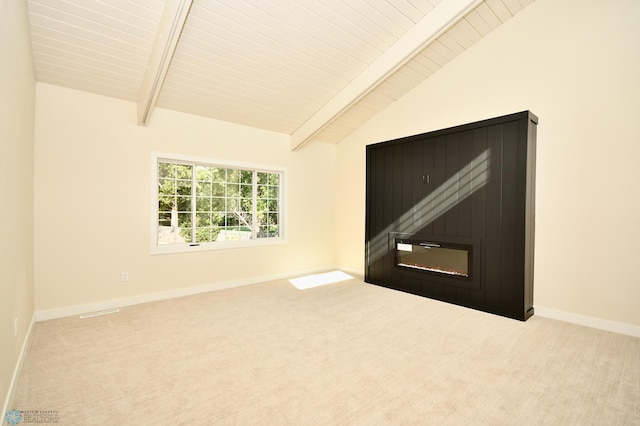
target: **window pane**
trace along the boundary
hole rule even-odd
[[[191,180],[177,180],[176,183],[177,187],[176,189],[176,193],[180,195],[191,195],[191,184],[192,186]]]
[[[180,197],[175,197],[176,203],[176,209],[179,211],[183,212],[187,212],[191,211],[191,199],[190,197],[186,197],[178,196]]]
[[[176,165],[170,163],[158,162],[158,177],[161,178],[166,178],[168,177],[175,178],[176,172]]]
[[[176,242],[192,242],[192,233],[191,214],[189,211],[184,213],[178,213],[178,226],[180,229],[180,237],[182,239]]]
[[[240,183],[241,171],[236,169],[227,169],[227,179],[226,177],[227,182],[232,183]]]
[[[175,179],[159,179],[158,183],[159,185],[159,194],[162,194],[171,195],[175,194],[176,188],[176,183]]]
[[[247,231],[251,231],[252,221],[252,214],[247,212],[242,214],[242,224],[245,229],[243,230]]]
[[[224,217],[226,218],[225,222],[225,226],[228,227],[235,227],[239,226],[239,222],[238,217],[234,214],[228,214]]]
[[[176,242],[185,243],[185,242],[190,243],[192,242],[192,232],[190,228],[182,228],[184,229],[180,229],[180,233],[176,237]]]
[[[272,225],[266,225],[260,227],[259,238],[269,238],[278,237],[279,235],[279,230],[278,226]]]
[[[210,167],[204,166],[197,166],[196,169],[196,179],[202,181],[211,181],[212,170]]]
[[[253,173],[254,172],[245,170],[241,172],[241,183],[251,185],[253,180]]]
[[[201,181],[197,181],[196,194],[199,196],[211,196],[212,194],[212,184],[209,182]]]
[[[227,201],[227,212],[235,212],[237,209],[238,211],[238,201],[237,199],[229,198],[225,201]]]
[[[258,180],[257,184],[266,184],[268,181],[268,174],[263,172],[258,172],[257,174]]]
[[[175,201],[175,197],[173,196],[159,196],[158,205],[159,212],[166,212],[171,211],[174,205]]]
[[[253,189],[252,185],[243,184],[240,188],[240,195],[245,198],[252,198]]]
[[[242,199],[240,200],[241,206],[241,210],[244,212],[251,212],[252,210],[253,199],[247,198],[246,199]]]
[[[211,174],[211,180],[214,182],[224,182],[226,179],[226,173],[225,169],[212,167],[210,170]]]
[[[211,198],[207,197],[200,197],[196,199],[196,211],[202,212],[207,211],[211,211]]]
[[[176,178],[181,179],[188,180],[190,181],[192,177],[192,166],[190,165],[178,165],[180,164],[176,165]]]
[[[240,185],[236,184],[228,184],[227,187],[227,196],[230,197],[238,197],[240,194]]]
[[[197,213],[196,216],[196,226],[201,227],[207,227],[211,225],[211,214],[209,213]]]
[[[223,183],[213,183],[212,186],[212,195],[215,196],[219,196],[221,197],[225,195],[225,184]]]
[[[278,186],[279,184],[279,180],[280,174],[278,173],[273,173],[259,172],[257,173],[258,177],[258,184],[265,185],[271,185]]]
[[[190,228],[191,226],[191,214],[190,212],[188,213],[178,213],[178,226],[181,228]]]
[[[211,211],[220,212],[224,212],[225,200],[224,198],[218,198],[214,197],[211,201]]]
[[[179,234],[175,228],[161,226],[158,229],[158,244],[173,244],[179,242],[183,241],[177,241]],[[182,240],[181,236],[179,240]]]
[[[217,228],[205,227],[201,228],[196,228],[196,243],[203,243],[208,242],[215,241],[218,232]]]
[[[278,214],[276,213],[268,213],[267,216],[267,224],[270,225],[277,225],[278,223]]]
[[[159,213],[158,218],[158,224],[159,226],[163,226],[170,227],[171,225],[171,213]]]

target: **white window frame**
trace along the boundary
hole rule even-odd
[[[230,161],[154,151],[151,157],[151,172],[150,209],[151,215],[150,242],[152,255],[160,254],[183,253],[236,248],[262,246],[286,243],[287,215],[287,168],[267,165]],[[180,163],[211,166],[225,168],[233,168],[271,173],[279,173],[281,177],[279,189],[279,237],[260,238],[245,240],[222,241],[194,244],[185,243],[167,244],[158,244],[158,219],[159,215],[158,206],[158,161],[176,162]]]

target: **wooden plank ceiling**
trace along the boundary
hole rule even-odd
[[[155,106],[291,135],[291,147],[295,150],[311,140],[336,143],[534,1],[529,0],[77,0],[28,0],[34,62],[38,81],[139,103],[139,123],[148,124]]]

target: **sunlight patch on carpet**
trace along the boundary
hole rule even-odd
[[[300,290],[302,290],[343,281],[354,278],[350,275],[340,271],[334,271],[325,273],[309,275],[297,278],[294,278],[289,280],[294,286]]]

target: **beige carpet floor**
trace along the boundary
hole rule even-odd
[[[533,425],[640,425],[640,339],[534,316],[525,323],[351,280],[301,291],[283,280],[123,308],[119,313],[85,319],[73,317],[36,323],[11,408],[27,411],[54,411],[62,425]]]

